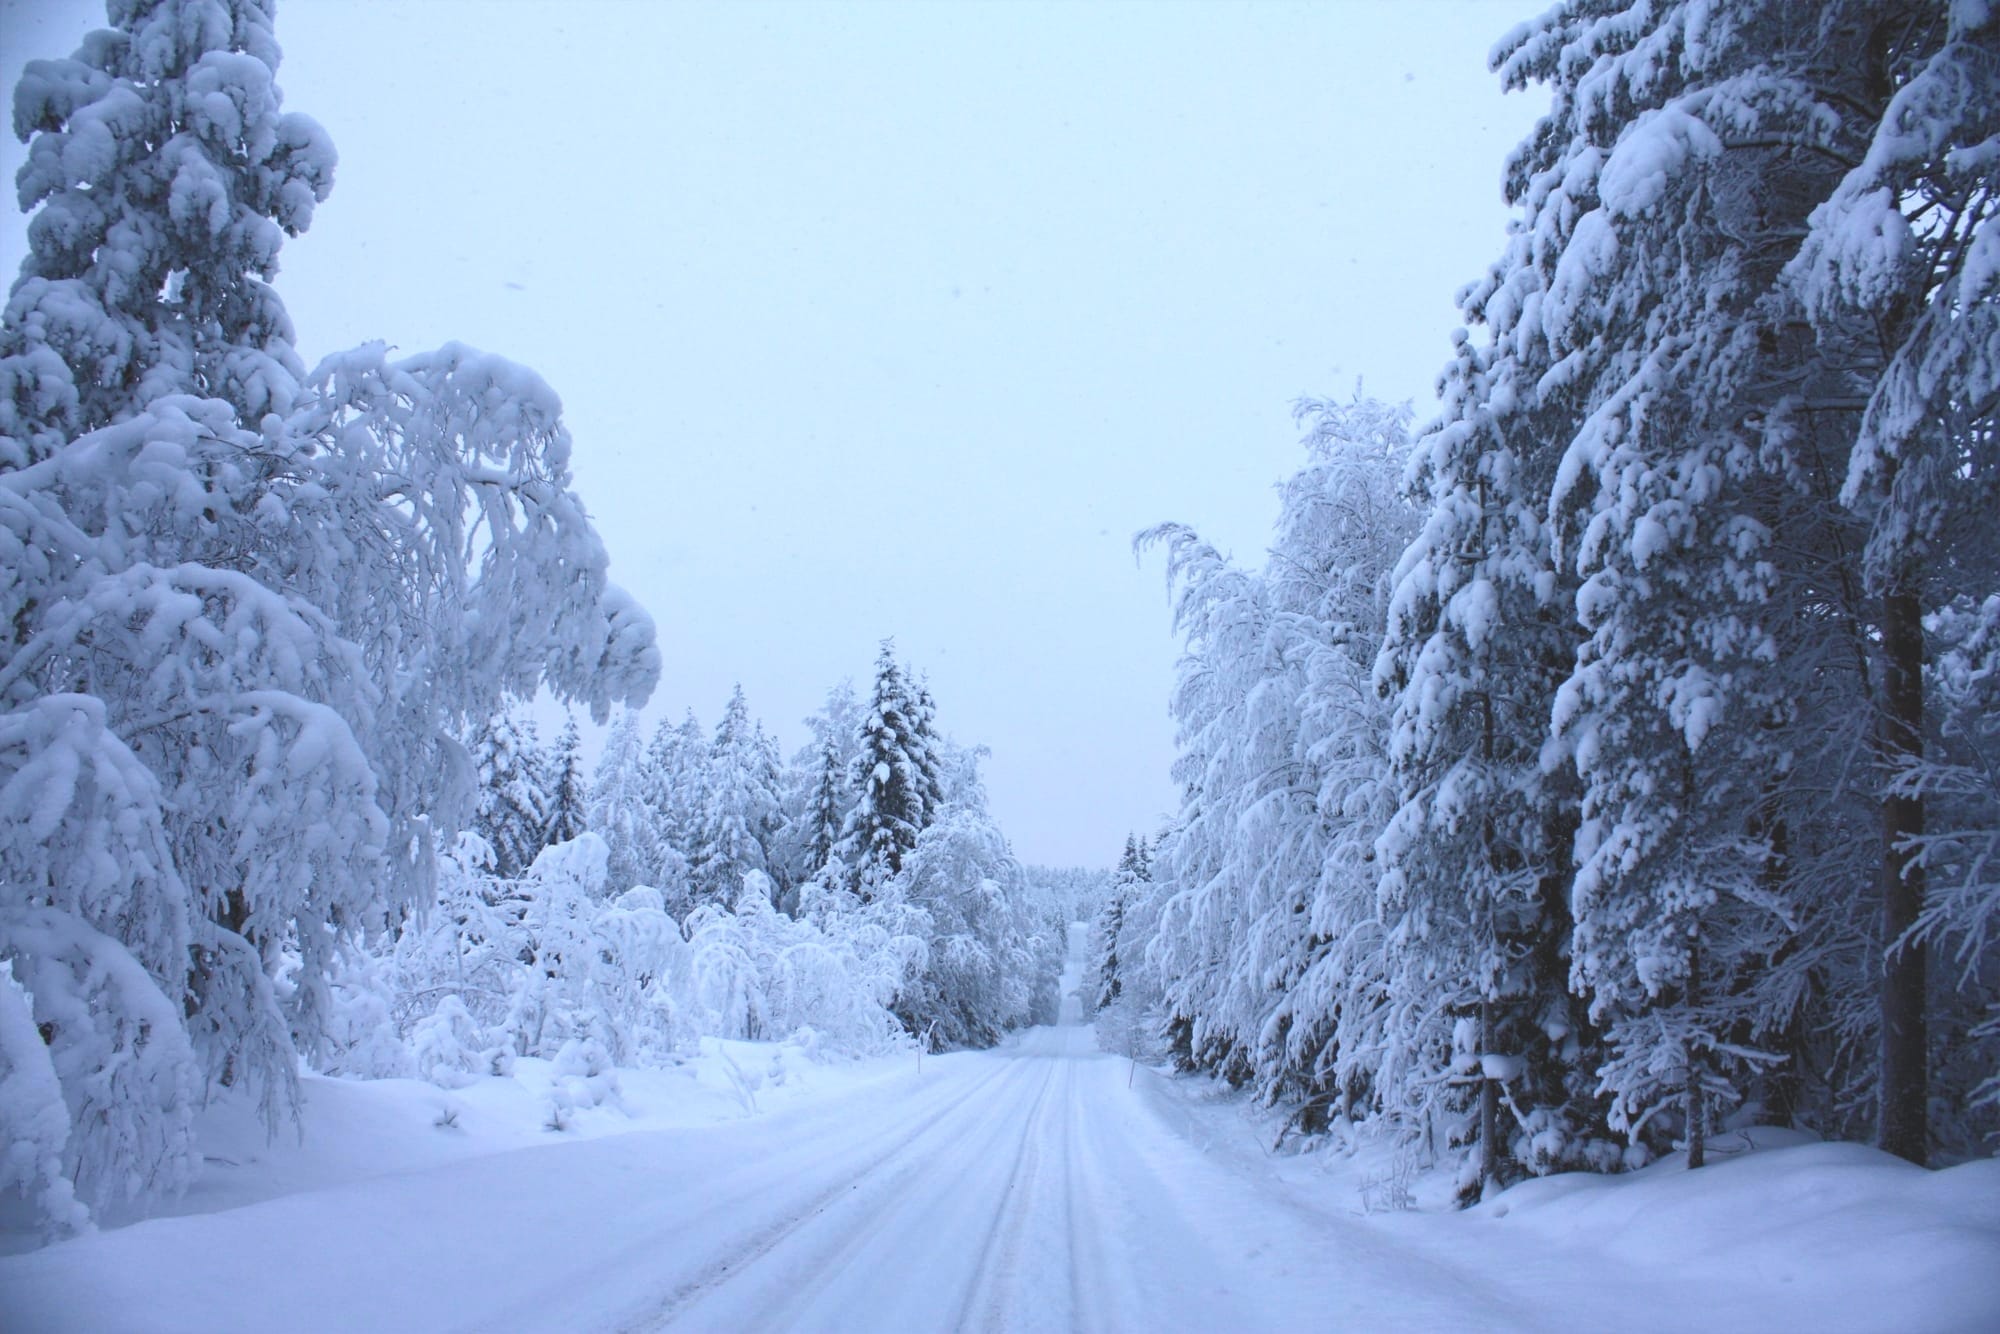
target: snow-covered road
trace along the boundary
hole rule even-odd
[[[1934,1274],[1893,1256],[1870,1268],[1874,1239],[1844,1221],[1812,1255],[1804,1229],[1833,1212],[1832,1195],[1798,1201],[1759,1185],[1781,1244],[1754,1246],[1717,1234],[1677,1253],[1662,1243],[1715,1211],[1691,1175],[1609,1190],[1545,1215],[1363,1216],[1352,1193],[1279,1173],[1221,1118],[1191,1105],[1155,1073],[1099,1052],[1070,999],[1060,1025],[1031,1031],[998,1050],[940,1057],[781,1111],[716,1126],[571,1139],[310,1189],[234,1208],[147,1222],[0,1261],[0,1327],[12,1331],[669,1331],[850,1330],[903,1334],[921,1331],[1727,1329],[1805,1320],[1814,1328],[1978,1329],[1993,1287],[1977,1277],[1980,1231],[1950,1244],[1920,1215]],[[1930,1317],[1904,1303],[1890,1326],[1876,1323],[1900,1285],[1942,1304]],[[1704,1213],[1675,1213],[1677,1191]],[[1895,1183],[1923,1176],[1892,1163]],[[1889,1213],[1869,1227],[1901,1227]]]
[[[1000,1052],[928,1062],[921,1085],[873,1124],[856,1125],[848,1108],[812,1121],[770,1157],[718,1173],[699,1255],[676,1265],[677,1279],[652,1308],[634,1310],[622,1327],[633,1330],[1257,1330],[1322,1326],[1334,1311],[1302,1305],[1299,1279],[1326,1273],[1342,1238],[1314,1234],[1313,1220],[1273,1217],[1273,1202],[1215,1168],[1193,1145],[1158,1123],[1127,1087],[1128,1063],[1101,1054],[1069,1003],[1066,1024],[1032,1031]],[[1407,1328],[1464,1317],[1477,1306],[1434,1298],[1458,1286],[1431,1265],[1407,1263],[1376,1270],[1359,1291],[1309,1281],[1350,1315],[1370,1289],[1385,1297],[1375,1314]]]

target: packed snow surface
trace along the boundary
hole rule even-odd
[[[1989,1330],[2000,1326],[2000,1162],[1927,1173],[1861,1147],[1814,1144],[1758,1149],[1690,1174],[1667,1163],[1626,1178],[1561,1177],[1527,1185],[1471,1212],[1365,1211],[1361,1165],[1329,1155],[1266,1157],[1235,1100],[1098,1051],[1071,994],[1060,1022],[988,1052],[820,1066],[787,1047],[712,1043],[684,1070],[625,1079],[624,1109],[598,1108],[561,1133],[532,1130],[535,1070],[448,1094],[411,1081],[311,1081],[306,1148],[273,1150],[263,1165],[213,1163],[181,1216],[155,1219],[0,1260],[0,1308],[8,1331],[447,1330],[1599,1330]],[[1065,992],[1078,985],[1075,947]]]

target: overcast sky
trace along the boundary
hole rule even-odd
[[[1538,106],[1500,93],[1484,62],[1493,40],[1542,3],[1113,4],[690,4],[291,0],[278,8],[286,104],[326,125],[342,157],[335,188],[309,233],[286,246],[279,281],[307,359],[374,337],[414,352],[454,338],[532,365],[561,393],[575,442],[575,480],[612,554],[612,572],[657,618],[665,669],[649,718],[695,709],[712,726],[734,682],[791,749],[829,684],[849,675],[864,689],[880,637],[929,677],[945,730],[994,751],[986,772],[994,810],[1026,861],[1103,864],[1173,807],[1167,698],[1175,651],[1158,557],[1135,563],[1132,534],[1163,519],[1189,522],[1245,560],[1259,561],[1276,508],[1273,487],[1301,458],[1289,405],[1303,393],[1411,399],[1423,419],[1457,319],[1452,295],[1497,255],[1505,231],[1499,172]],[[26,58],[68,54],[103,10],[62,0],[0,2],[7,87]],[[0,266],[17,271],[25,220],[0,223]]]

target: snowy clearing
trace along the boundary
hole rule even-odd
[[[0,1261],[0,1293],[14,1331],[599,1330],[1657,1329],[1982,1330],[2000,1316],[2000,1162],[1930,1173],[1851,1144],[1771,1147],[1689,1174],[1666,1163],[1626,1178],[1567,1176],[1529,1183],[1472,1212],[1363,1212],[1364,1164],[1324,1155],[1265,1158],[1237,1101],[1100,1052],[1071,995],[1061,1025],[1030,1030],[998,1051],[817,1066],[771,1045],[714,1044],[683,1070],[626,1080],[626,1111],[594,1109],[560,1137],[534,1131],[538,1066],[452,1094],[408,1081],[312,1082],[307,1143],[233,1168],[214,1163],[179,1217],[155,1219]],[[458,1109],[457,1127],[430,1125],[446,1106]]]

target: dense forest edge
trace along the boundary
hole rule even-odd
[[[1175,696],[1182,809],[1127,865],[1096,929],[1100,999],[1157,1016],[1170,1057],[1292,1111],[1291,1129],[1344,1142],[1381,1135],[1458,1169],[1463,1202],[1531,1174],[1628,1169],[1674,1152],[1696,1167],[1719,1132],[1760,1123],[1873,1142],[1917,1164],[1990,1154],[2000,1131],[2000,880],[2000,583],[1995,409],[2000,409],[2000,25],[1982,4],[1575,4],[1517,28],[1493,51],[1505,84],[1546,91],[1551,110],[1506,166],[1513,220],[1501,259],[1467,289],[1438,419],[1412,434],[1408,412],[1365,400],[1302,402],[1308,463],[1286,483],[1267,563],[1246,569],[1173,524],[1140,537],[1165,550],[1184,652]]]

